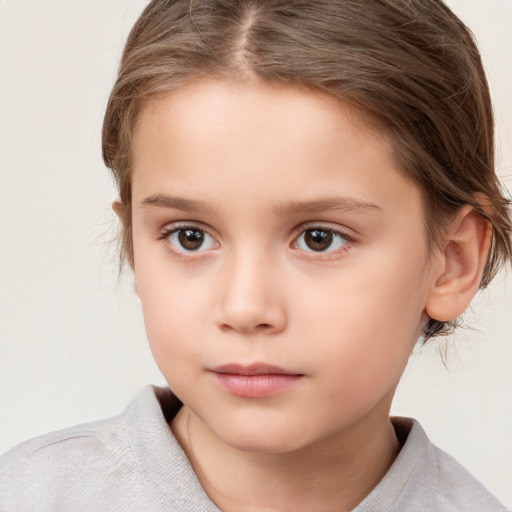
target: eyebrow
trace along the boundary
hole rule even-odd
[[[330,197],[317,200],[307,201],[296,201],[283,205],[276,205],[274,208],[276,215],[281,216],[291,215],[301,213],[308,213],[312,214],[324,212],[336,211],[364,213],[383,213],[383,208],[373,203],[346,197]]]
[[[273,209],[275,214],[279,216],[295,215],[301,213],[307,213],[312,214],[324,212],[335,211],[366,213],[383,213],[383,208],[373,203],[345,197],[331,197],[316,200],[304,201],[295,201],[281,205],[275,205]],[[180,197],[176,197],[158,193],[148,196],[141,201],[141,206],[159,207],[179,210],[192,213],[204,213],[215,214],[216,210],[212,205],[199,201]]]
[[[181,210],[182,211],[194,213],[215,213],[215,208],[206,203],[189,199],[161,194],[152,194],[142,200],[140,204],[143,206],[157,207]]]

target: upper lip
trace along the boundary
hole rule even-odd
[[[285,375],[302,375],[296,372],[288,370],[266,363],[254,363],[249,365],[237,364],[228,364],[215,367],[210,370],[216,373],[218,373],[241,375],[251,376],[276,374]]]

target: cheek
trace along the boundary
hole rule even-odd
[[[302,298],[302,312],[299,317],[313,319],[317,316],[317,326],[323,325],[333,330],[329,334],[335,337],[340,334],[345,337],[356,338],[362,341],[373,338],[363,333],[384,334],[389,331],[395,332],[400,340],[415,331],[420,323],[426,300],[429,278],[426,251],[420,251],[392,250],[385,249],[355,258],[346,267],[331,273],[320,281],[315,276],[302,288],[309,293],[297,289],[295,295]],[[308,315],[308,310],[316,313]]]
[[[309,326],[305,326],[309,337],[315,340],[316,356],[328,369],[331,378],[333,395],[339,393],[340,386],[344,387],[343,394],[357,399],[359,394],[369,393],[373,390],[384,390],[395,383],[403,371],[422,326],[427,276],[423,253],[411,258],[405,258],[396,253],[385,260],[381,258],[370,265],[364,264],[357,268],[353,267],[346,275],[341,274],[329,283],[329,287],[310,296],[303,304],[303,316],[313,320]],[[307,311],[316,311],[313,315]]]
[[[136,271],[136,284],[142,307],[147,336],[151,350],[158,365],[165,375],[171,369],[175,371],[180,371],[185,367],[181,362],[198,356],[198,349],[201,345],[198,341],[205,342],[204,319],[208,317],[207,295],[198,281],[184,278],[184,276],[170,270],[169,265],[156,265],[155,262],[145,265],[141,262],[141,272]]]

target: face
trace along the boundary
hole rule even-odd
[[[134,143],[133,208],[134,269],[136,288],[141,300],[149,342],[157,363],[172,389],[195,418],[221,441],[245,450],[283,452],[298,449],[344,433],[357,424],[386,421],[393,392],[425,320],[425,303],[433,280],[425,234],[422,198],[418,188],[395,167],[389,140],[369,129],[347,105],[327,96],[286,86],[203,81],[148,103],[142,113]]]

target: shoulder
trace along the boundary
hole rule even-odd
[[[124,488],[134,492],[130,496],[137,496],[136,501],[144,494],[144,485],[139,476],[140,470],[133,454],[131,438],[137,437],[137,433],[144,431],[144,423],[152,420],[151,416],[161,414],[153,389],[148,385],[119,416],[75,426],[41,436],[18,445],[0,457],[0,510],[32,510],[36,506],[40,511],[81,510],[100,510],[102,506],[107,510],[123,510],[111,504],[127,505],[127,497],[122,495]]]
[[[71,459],[77,452],[86,454],[91,453],[97,455],[105,453],[108,449],[109,444],[122,437],[122,429],[119,417],[115,417],[104,420],[82,424],[46,434],[24,442],[8,451],[0,457],[0,471],[3,476],[21,463],[58,455],[62,455],[63,460]]]
[[[108,419],[76,426],[41,436],[18,445],[0,457],[0,509],[4,510],[29,510],[33,503],[37,503],[44,509],[45,505],[60,500],[63,508],[71,494],[76,494],[80,486],[79,494],[86,495],[90,492],[96,492],[101,489],[102,483],[107,476],[117,472],[129,471],[133,463],[126,448],[128,444],[120,416]]]
[[[146,386],[120,415],[112,418],[80,425],[45,435],[18,445],[0,458],[0,510],[21,512],[37,510],[41,512],[60,512],[66,510],[77,512],[93,511],[126,512],[177,510],[193,510],[199,512],[219,511],[203,491],[184,453],[174,437],[168,424],[181,405],[168,388]]]
[[[451,456],[431,443],[431,448],[435,465],[433,469],[438,497],[438,501],[445,506],[446,510],[455,511],[463,509],[469,512],[483,512],[487,511],[492,512],[506,512],[506,508],[467,470],[457,461]]]
[[[42,464],[57,471],[78,470],[84,466],[91,468],[100,463],[112,465],[133,459],[130,438],[137,437],[146,425],[163,428],[167,426],[159,400],[165,389],[146,386],[120,415],[101,420],[90,422],[49,433],[21,443],[0,456],[0,474],[4,480],[11,474]]]
[[[506,508],[477,480],[460,464],[452,457],[433,444],[417,421],[407,418],[393,418],[393,423],[398,436],[403,445],[400,453],[392,466],[381,482],[354,512],[376,512],[384,510],[395,512],[407,512],[411,510],[429,510],[429,512],[457,512],[462,510],[466,512],[507,512]]]

